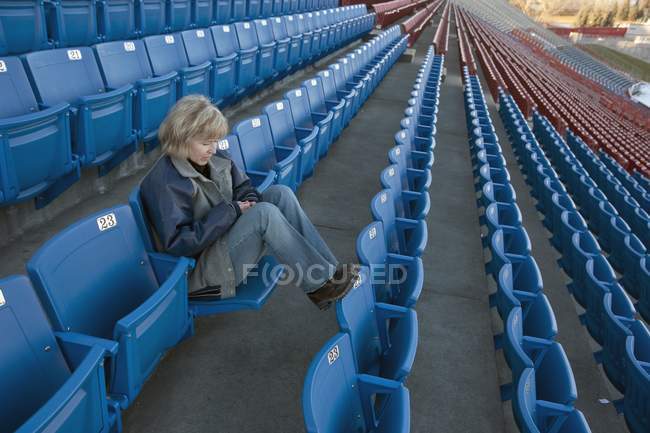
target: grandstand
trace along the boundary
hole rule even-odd
[[[429,433],[650,433],[650,109],[630,101],[626,91],[634,82],[534,22],[503,0],[398,0],[359,3],[331,0],[12,0],[0,2],[0,329],[5,346],[0,353],[0,432],[112,433],[189,432]],[[359,263],[362,270],[351,291],[324,313],[313,306],[271,252],[259,259],[258,270],[237,287],[235,297],[188,297],[188,277],[195,259],[160,252],[138,187],[161,153],[157,128],[175,102],[190,93],[206,95],[228,118],[231,132],[217,143],[261,192],[276,184],[293,189],[309,217],[342,263]]]

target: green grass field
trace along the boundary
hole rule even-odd
[[[593,44],[581,44],[580,47],[597,58],[614,67],[628,73],[638,79],[645,81],[650,82],[650,64],[644,61],[601,45]]]

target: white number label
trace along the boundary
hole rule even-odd
[[[80,50],[74,49],[72,50],[68,50],[67,52],[69,59],[73,61],[77,61],[82,59],[82,55]]]
[[[244,29],[250,29],[250,24],[247,22],[246,21],[243,25]]]
[[[228,150],[229,148],[229,143],[227,139],[223,139],[218,141],[217,145],[220,150]]]
[[[395,154],[399,156],[401,153],[401,149],[399,147],[395,150]]]
[[[173,35],[166,35],[164,39],[166,44],[174,44],[175,40]]]
[[[281,19],[279,18],[275,18],[276,23],[281,23]]]
[[[351,56],[350,57],[353,59],[355,58],[355,54],[353,53],[349,55]]]
[[[406,133],[405,131],[401,131],[400,136],[401,139],[405,139],[406,137]]]
[[[336,65],[333,65],[335,70],[339,70],[339,68],[340,68],[338,64],[334,64]]]
[[[390,169],[389,167],[388,173],[390,177],[394,176],[395,172],[394,168],[392,166]]]
[[[223,32],[228,33],[230,32],[230,27],[228,25],[224,25],[222,28]]]
[[[323,74],[324,77],[329,77],[329,71],[324,71]]]
[[[356,279],[354,283],[353,284],[353,289],[356,289],[361,285],[362,281],[362,277],[359,275]]]
[[[205,38],[205,34],[204,30],[197,30],[196,33],[197,37],[200,38]]]
[[[261,122],[259,118],[254,118],[251,123],[253,128],[258,128],[261,124]]]
[[[348,61],[347,59],[343,59],[342,61],[345,65],[346,63],[347,65]]]
[[[267,26],[267,20],[261,20],[262,27],[263,26]]]
[[[3,294],[2,290],[0,290],[0,306],[2,306],[6,303],[5,298]]]
[[[387,199],[387,195],[386,193],[382,193],[380,196],[380,201],[382,204],[386,203]]]
[[[310,81],[311,85],[312,86],[316,86],[317,84],[317,80],[313,79]]]
[[[114,213],[110,213],[108,214],[97,218],[96,222],[100,231],[104,231],[111,228],[116,226],[117,225],[117,221],[116,217]]]
[[[125,43],[124,41],[124,50],[127,52],[134,52],[136,49],[134,42],[130,41],[126,41]]]
[[[302,20],[304,19],[304,16],[301,14],[300,15],[299,13],[298,18]]]
[[[276,108],[278,111],[282,111],[284,109],[284,105],[283,102],[280,102],[276,103]]]
[[[4,61],[0,60],[0,73],[8,72],[7,71],[6,63]]]
[[[293,16],[288,16],[288,20],[291,21],[293,21]]]
[[[297,97],[301,97],[302,95],[302,91],[299,89],[295,91],[295,96]]]
[[[371,240],[375,239],[377,235],[377,231],[376,227],[372,227],[369,231],[368,233]]]
[[[333,364],[339,357],[340,355],[339,349],[338,345],[335,345],[327,354],[327,356],[329,365]]]

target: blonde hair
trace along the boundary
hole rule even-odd
[[[201,95],[190,95],[184,97],[176,103],[160,126],[158,132],[158,137],[164,153],[173,156],[184,159],[189,157],[190,141],[194,139],[222,139],[228,132],[228,122],[218,108],[211,103],[209,99]]]

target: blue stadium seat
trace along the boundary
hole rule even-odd
[[[263,192],[270,186],[274,184],[277,174],[275,171],[271,170],[265,174],[246,172],[246,167],[240,144],[236,135],[231,134],[218,142],[218,149],[227,152],[235,164],[243,171],[247,174],[253,184],[259,192]]]
[[[105,381],[104,358],[114,355],[117,350],[117,342],[106,346],[78,344],[64,333],[54,333],[29,280],[23,276],[13,276],[0,280],[0,320],[5,346],[0,353],[0,367],[5,377],[0,383],[0,392],[7,397],[0,409],[4,431],[20,433],[42,432],[73,433],[109,433],[120,428],[120,409],[108,404]]]
[[[478,201],[479,205],[485,208],[491,204],[496,202],[505,203],[516,203],[516,192],[510,183],[503,184],[495,183],[489,181],[483,186],[481,198]]]
[[[259,47],[259,55],[258,62],[259,78],[267,83],[278,77],[279,71],[274,70],[275,62],[275,56],[276,46],[268,20],[264,19],[251,22],[252,34],[257,42]]]
[[[136,21],[136,6],[134,0],[104,0],[97,3],[98,13],[98,23],[99,31],[104,41],[111,41],[135,38],[137,36]]]
[[[483,244],[486,248],[493,237],[492,236],[496,230],[504,226],[507,227],[519,227],[522,223],[522,215],[516,203],[499,203],[495,202],[488,206],[485,211],[485,216],[482,221],[487,226],[488,232],[484,237]]]
[[[317,76],[321,78],[321,82],[326,105],[328,108],[336,113],[340,113],[338,121],[338,134],[336,134],[336,129],[333,133],[333,141],[340,136],[340,134],[345,126],[350,122],[345,120],[350,116],[352,96],[348,98],[337,91],[336,83],[331,68],[317,72]]]
[[[187,274],[193,265],[192,260],[147,252],[134,215],[128,206],[122,205],[92,215],[70,226],[53,237],[37,251],[27,264],[27,270],[54,328],[68,339],[84,345],[98,345],[105,348],[112,347],[117,342],[119,347],[110,364],[108,386],[111,398],[125,408],[132,404],[146,380],[153,372],[164,353],[193,332],[193,321],[187,305]]]
[[[136,0],[136,23],[140,37],[159,34],[164,32],[168,29],[167,24],[168,17],[166,0]]]
[[[177,32],[188,29],[192,26],[193,6],[194,0],[167,0],[169,17],[168,16],[169,24],[169,31],[173,32]]]
[[[273,15],[273,0],[261,0],[260,11],[260,18],[266,18],[271,19]]]
[[[526,368],[522,373],[516,386],[515,397],[513,401],[513,411],[517,425],[522,433],[549,433],[559,431],[563,424],[574,410],[573,406],[577,396],[577,390],[574,377],[567,357],[561,345],[557,343],[553,343],[546,353],[538,368]]]
[[[402,184],[398,166],[394,164],[385,168],[380,175],[381,186],[386,189],[391,189],[395,206],[397,216],[417,220],[422,220],[427,216],[430,209],[430,198],[428,192],[415,192],[402,189]]]
[[[22,64],[17,57],[0,57],[0,92],[3,96],[3,102],[0,106],[0,133],[2,146],[0,148],[0,206],[35,198],[37,208],[42,208],[80,178],[79,160],[72,154],[70,125],[68,117],[70,106],[63,102],[46,109],[39,111],[39,107]]]
[[[178,72],[177,93],[178,98],[191,94],[201,94],[210,97],[210,80],[212,64],[209,60],[195,66],[190,66],[183,44],[182,38],[180,32],[175,34],[159,35],[145,37],[143,40],[151,63],[153,74],[158,77],[167,75],[172,72]]]
[[[286,36],[289,40],[289,64],[294,70],[298,65],[302,63],[301,51],[302,47],[302,35],[298,32],[296,23],[292,15],[274,18],[274,33],[277,40],[279,35]]]
[[[569,195],[565,193],[553,193],[549,210],[546,214],[543,221],[545,226],[552,232],[551,242],[556,249],[562,253],[566,252],[565,248],[568,246],[574,228],[583,231],[587,229],[586,224],[577,210],[575,204]],[[569,231],[562,230],[563,226],[562,216],[566,212],[571,212],[570,219],[577,220],[582,224],[575,227],[570,224],[567,227]]]
[[[228,24],[232,21],[232,0],[216,0],[215,7],[215,21],[217,25],[221,25]]]
[[[357,431],[372,433],[408,433],[410,429],[410,404],[408,390],[399,382],[359,373],[355,366],[354,356],[349,334],[339,333],[329,340],[313,359],[306,376],[302,396],[302,407],[307,433],[335,433]],[[385,403],[379,409],[374,406],[375,398]]]
[[[409,130],[405,129],[402,129],[395,134],[395,144],[399,146],[406,146],[408,153],[410,156],[407,161],[409,167],[422,170],[430,170],[434,163],[434,155],[431,150],[425,151],[417,151],[414,145]]]
[[[275,16],[280,16],[283,14],[282,11],[282,0],[273,0],[272,14]]]
[[[320,37],[322,32],[320,29],[316,29],[312,20],[313,14],[311,12],[303,14],[301,13],[295,15],[298,17],[297,22],[299,31],[305,35],[309,35],[311,40],[310,45],[309,58],[313,60],[318,59],[320,52]]]
[[[532,246],[528,234],[523,226],[511,227],[503,226],[495,230],[490,239],[489,246],[491,254],[491,260],[486,265],[486,274],[491,275],[497,280],[498,274],[503,265],[512,261],[523,260],[526,256],[531,254]]]
[[[599,238],[604,250],[611,252],[609,260],[616,269],[622,269],[622,259],[621,254],[623,250],[626,237],[632,234],[631,229],[621,216],[613,215],[609,219],[609,224],[605,225],[599,234]]]
[[[299,184],[300,165],[299,167],[301,148],[297,147],[290,149],[275,147],[273,141],[268,119],[266,115],[256,117],[244,120],[238,123],[233,130],[238,138],[247,172],[266,176],[270,170],[277,172],[276,183],[288,186],[295,191]]]
[[[336,303],[337,318],[341,331],[349,334],[355,355],[357,370],[363,374],[368,374],[402,382],[406,379],[410,372],[414,361],[418,342],[418,324],[416,312],[412,309],[376,302],[372,285],[370,281],[370,273],[368,267],[361,267],[358,279],[350,292]]]
[[[326,118],[330,112],[333,116],[330,125],[331,130],[329,140],[330,144],[326,147],[321,145],[319,148],[320,153],[319,158],[323,158],[327,153],[332,142],[336,140],[340,134],[342,129],[343,113],[344,104],[340,103],[332,104],[328,103],[325,96],[321,74],[303,82],[303,88],[306,90],[310,107],[312,112],[317,114],[319,118]],[[324,73],[327,72],[329,76],[329,71],[320,71]]]
[[[370,268],[376,299],[380,302],[385,302],[410,308],[416,304],[422,290],[424,274],[422,258],[389,253],[387,249],[387,241],[382,221],[375,221],[364,228],[358,236],[356,243],[356,251],[361,264]]]
[[[94,47],[106,86],[110,90],[118,89],[130,84],[134,86],[135,96],[134,125],[138,132],[140,140],[144,142],[145,151],[150,150],[158,144],[157,134],[158,128],[169,110],[177,101],[177,84],[178,74],[174,71],[160,77],[154,77],[144,43],[140,40],[133,41],[118,41],[99,44]]]
[[[238,94],[251,93],[256,86],[260,86],[263,80],[258,75],[259,71],[258,62],[259,59],[257,38],[253,27],[250,22],[236,22],[231,28],[235,29],[235,34],[237,41],[237,47],[239,56],[238,71],[239,69],[238,84]]]
[[[284,97],[289,103],[294,121],[296,127],[302,128],[306,130],[313,130],[318,127],[318,146],[314,153],[314,165],[318,162],[319,156],[324,153],[323,148],[328,149],[331,143],[332,130],[331,127],[333,116],[333,112],[324,112],[326,113],[315,112],[311,106],[308,93],[306,88],[303,84],[303,86],[285,93]]]
[[[245,19],[248,20],[254,20],[261,17],[261,0],[247,0],[246,16]]]
[[[388,153],[389,163],[397,165],[401,180],[403,190],[408,190],[422,193],[428,191],[432,182],[432,178],[431,171],[426,169],[422,170],[409,167],[409,160],[411,160],[410,150],[409,146],[404,145],[392,147]]]
[[[127,84],[115,90],[110,90],[105,86],[92,49],[85,47],[72,49],[62,49],[33,52],[25,55],[25,63],[41,107],[52,107],[63,102],[70,103],[73,152],[78,155],[82,166],[99,166],[99,175],[104,175],[134,152],[137,145],[137,137],[133,125],[133,87]]]
[[[624,413],[626,422],[628,427],[632,433],[642,433],[650,431],[650,384],[650,334],[644,326],[644,329],[632,336],[628,336],[626,342],[626,358],[625,369],[626,375],[625,386],[626,392],[624,400]]]
[[[286,74],[289,70],[288,55],[288,41],[285,40],[283,43],[276,42],[273,32],[272,24],[272,20],[264,18],[255,21],[255,27],[260,47],[260,50],[264,50],[266,56],[269,48],[272,48],[270,69],[273,71],[272,79],[277,79]],[[269,61],[267,56],[265,61]]]
[[[387,241],[387,248],[389,253],[399,254],[417,257],[421,256],[426,246],[428,238],[427,226],[425,220],[414,220],[396,217],[393,193],[388,188],[378,193],[371,201],[370,207],[374,220],[382,222]]]
[[[572,293],[576,301],[584,307],[587,305],[586,282],[587,278],[586,266],[587,262],[593,258],[602,254],[600,246],[590,231],[576,231],[570,238],[569,254],[564,255],[562,259],[563,266],[571,277],[572,281],[568,286],[569,291]]]
[[[216,61],[217,65],[215,74],[218,78],[213,88],[215,93],[213,96],[217,103],[222,100],[221,104],[232,101],[239,92],[240,86],[250,86],[254,81],[254,69],[251,76],[251,67],[255,66],[247,59],[243,67],[241,68],[238,44],[235,33],[232,26],[226,24],[212,26],[210,29],[217,56]],[[245,88],[240,92],[242,93],[246,90]]]
[[[490,296],[490,305],[496,307],[501,319],[505,321],[513,307],[521,306],[524,318],[528,315],[530,307],[535,299],[542,293],[543,285],[541,273],[537,264],[532,256],[525,256],[520,260],[512,261],[504,265],[501,269],[498,275],[496,294]]]
[[[231,22],[235,23],[243,21],[246,19],[247,0],[232,0],[231,13]]]
[[[42,2],[38,0],[25,0],[21,1],[0,2],[0,55],[10,55],[51,48],[51,44],[48,40],[46,25],[45,10]]]
[[[45,2],[47,26],[49,34],[53,40],[56,47],[70,47],[90,45],[97,43],[101,39],[98,34],[96,1],[78,0],[58,0],[55,2]]]
[[[290,43],[291,41],[287,34],[284,20],[280,17],[274,17],[267,19],[270,24],[274,40],[276,44],[275,60],[274,69],[282,76],[286,74],[290,71],[292,65],[290,55]]]
[[[224,57],[218,57],[215,49],[210,30],[204,29],[199,29],[195,30],[187,30],[181,33],[189,65],[194,66],[204,65],[207,61],[211,63],[210,76],[210,88],[209,92],[213,102],[217,105],[222,106],[226,104],[236,92],[236,59],[237,55],[233,52]]]
[[[192,11],[192,21],[193,25],[199,28],[205,28],[210,26],[215,23],[214,19],[217,1],[215,0],[194,0],[192,3],[193,6]]]
[[[299,183],[311,173],[313,173],[313,164],[318,144],[318,129],[317,127],[312,130],[296,127],[288,101],[283,99],[267,105],[263,111],[268,118],[272,136],[275,147],[291,151],[296,147],[300,147],[299,168],[298,181]]]
[[[419,129],[420,127],[410,116],[402,119],[400,123],[401,129],[408,131],[411,139],[411,146],[414,150],[426,152],[433,151],[436,144],[435,138],[431,134]]]

